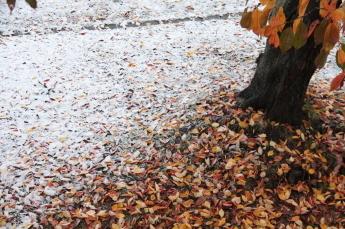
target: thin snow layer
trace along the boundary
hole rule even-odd
[[[109,155],[106,145],[107,141],[114,141],[120,146],[131,144],[137,148],[145,140],[145,130],[158,128],[168,118],[181,114],[199,98],[207,95],[212,91],[236,81],[241,77],[243,83],[252,73],[254,58],[259,54],[258,43],[253,35],[241,29],[231,21],[190,22],[176,24],[104,31],[90,31],[85,34],[70,32],[61,32],[56,34],[21,36],[2,39],[0,57],[0,206],[10,200],[17,199],[16,205],[7,207],[4,214],[11,215],[19,213],[24,214],[42,211],[42,204],[61,190],[45,187],[52,177],[58,177],[64,183],[60,187],[72,186],[78,189],[85,187],[92,179],[93,173],[82,179],[75,179],[83,171],[87,171]],[[75,173],[64,174],[57,171],[67,166],[74,168]]]
[[[211,15],[220,15],[230,13],[239,13],[244,10],[245,0],[238,1],[212,0],[125,0],[58,0],[46,0],[38,1],[39,6],[37,10],[33,10],[26,4],[24,0],[18,0],[17,5],[12,15],[9,15],[9,10],[5,1],[0,1],[0,31],[4,34],[10,34],[27,32],[32,33],[39,32],[46,33],[52,30],[72,30],[77,31],[84,27],[93,26],[102,26],[106,24],[126,24],[130,22],[138,22],[148,20],[161,20],[190,17],[203,17]]]
[[[97,31],[79,30],[41,35],[36,34],[2,38],[0,44],[0,207],[0,213],[10,217],[14,216],[26,224],[34,223],[36,214],[44,211],[44,204],[57,196],[61,189],[85,189],[94,179],[96,174],[90,173],[90,169],[105,161],[114,160],[116,153],[131,145],[134,150],[144,144],[146,131],[159,128],[165,120],[189,111],[188,107],[199,99],[224,86],[243,86],[253,74],[255,59],[265,44],[251,33],[240,28],[236,19],[213,21],[193,22],[122,29]],[[156,6],[150,1],[129,1],[128,5],[120,2],[102,1],[69,1],[68,10],[64,1],[42,1],[42,7],[51,3],[52,15],[47,10],[35,12],[37,17],[32,16],[23,9],[17,8],[18,15],[8,21],[1,20],[1,30],[13,31],[13,27],[21,31],[30,23],[29,29],[46,31],[51,26],[73,26],[73,17],[67,16],[71,7],[76,9],[75,14],[85,15],[98,9],[88,4],[100,6],[105,2],[123,7],[112,13],[125,12],[129,8],[146,18],[188,16],[188,11],[181,11],[190,4],[199,12],[205,11],[211,14],[220,12],[217,7],[211,7],[206,11],[207,3],[216,6],[221,1],[157,1]],[[326,69],[318,73],[316,78],[320,79],[334,76],[338,71],[332,61]],[[49,181],[58,179],[60,183],[60,187],[49,187]],[[115,143],[115,147],[109,149],[108,142]],[[67,168],[72,172],[66,173],[62,171]],[[76,16],[76,20],[85,20]],[[26,26],[20,27],[22,21]],[[174,5],[170,11],[169,5]]]

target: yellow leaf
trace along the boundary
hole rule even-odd
[[[222,217],[223,219],[225,212],[224,214],[224,210],[222,209],[220,209],[218,213],[220,217]]]
[[[187,57],[193,57],[195,55],[195,51],[193,50],[189,51],[187,51],[186,54]]]
[[[108,215],[107,211],[106,210],[102,210],[98,212],[97,215],[97,216],[102,217],[107,217]]]
[[[209,201],[205,201],[203,204],[203,206],[207,208],[211,208],[211,203]]]
[[[219,153],[223,150],[218,146],[212,147],[212,151],[211,149],[212,153]]]
[[[267,156],[270,157],[272,157],[274,155],[274,151],[270,150],[271,151],[267,152]]]
[[[115,213],[115,217],[119,219],[121,219],[125,218],[125,215],[123,213],[117,212],[119,213]]]
[[[0,216],[0,227],[5,226],[7,222],[6,217],[1,215]]]
[[[314,195],[317,200],[323,203],[326,199],[324,195],[320,190],[314,189]]]
[[[139,209],[147,207],[146,206],[146,204],[142,201],[139,200],[137,201],[136,202],[137,205],[135,206]]]
[[[217,222],[215,226],[220,227],[224,225],[226,223],[226,219],[224,218],[221,219]]]
[[[182,204],[183,206],[187,208],[191,207],[192,203],[193,205],[193,200],[189,199],[191,200],[184,201]]]
[[[289,186],[280,186],[277,188],[277,192],[278,196],[281,200],[285,200],[289,199],[289,198],[291,194],[291,190]]]
[[[112,205],[112,211],[116,212],[117,211],[125,210],[124,205],[123,203],[119,203]]]
[[[175,223],[173,227],[173,229],[191,229],[192,228],[190,224],[186,223],[182,224],[179,224]]]
[[[249,125],[247,121],[243,120],[245,121],[239,121],[239,126],[243,129],[249,128],[248,127]]]
[[[226,169],[228,170],[234,168],[232,167],[236,165],[236,161],[232,158],[228,160],[226,165],[225,168]]]
[[[182,178],[186,176],[187,172],[185,169],[184,171],[180,173],[181,172],[176,172],[174,175],[179,178]]]
[[[132,172],[136,174],[140,174],[144,172],[146,170],[144,168],[140,168],[140,167],[136,165],[135,167],[134,165],[134,169],[133,167]]]
[[[114,222],[111,226],[111,229],[121,229],[121,228],[118,224],[114,224]]]
[[[309,168],[308,171],[308,173],[312,175],[315,174],[315,169],[311,168]]]
[[[259,208],[255,209],[253,213],[256,217],[265,218],[268,216],[268,215],[264,208]]]
[[[178,199],[179,197],[179,192],[176,192],[175,195],[172,195],[168,196],[169,200],[174,201]]]

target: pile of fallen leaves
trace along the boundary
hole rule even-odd
[[[136,153],[125,153],[117,160],[110,160],[93,169],[100,174],[90,186],[89,190],[67,190],[52,201],[47,207],[46,215],[40,219],[43,225],[58,228],[190,228],[194,227],[211,228],[267,228],[341,228],[345,223],[345,170],[343,164],[345,145],[345,100],[344,93],[330,93],[321,88],[315,86],[310,89],[305,110],[309,115],[308,121],[304,121],[302,126],[298,128],[276,123],[265,121],[263,113],[249,109],[243,110],[236,106],[235,94],[228,89],[221,91],[207,100],[195,105],[195,115],[173,120],[159,133],[154,133],[146,148]]]

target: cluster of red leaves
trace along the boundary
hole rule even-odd
[[[127,159],[120,161],[109,161],[95,169],[100,173],[88,190],[70,190],[55,198],[41,219],[41,224],[61,228],[190,228],[196,227],[215,228],[340,228],[345,222],[344,216],[345,206],[345,177],[342,163],[345,145],[345,128],[344,95],[336,95],[312,86],[309,93],[310,98],[306,109],[310,114],[310,121],[305,121],[303,126],[299,129],[284,125],[264,121],[262,112],[238,109],[235,105],[235,95],[231,92],[221,91],[209,100],[196,105],[196,115],[183,121],[173,119],[161,133],[153,136],[144,154],[151,154],[151,159],[140,159],[137,154],[127,154],[121,155]]]

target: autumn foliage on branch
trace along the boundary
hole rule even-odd
[[[16,3],[16,0],[7,0],[7,4],[10,9],[11,13],[15,7]],[[37,1],[35,0],[25,0],[31,7],[35,9],[36,7],[37,9]]]
[[[308,24],[302,19],[312,12],[307,12],[308,7],[310,0],[299,0],[298,11],[298,16],[292,21],[287,20],[283,7],[279,7],[275,0],[259,0],[258,4],[249,11],[247,7],[242,15],[242,18],[240,23],[242,27],[251,30],[256,34],[260,36],[267,37],[268,43],[276,48],[280,48],[282,52],[287,52],[293,49],[299,49],[305,45],[309,38],[313,37],[315,45],[322,45],[321,51],[315,61],[315,65],[321,69],[325,64],[328,56],[330,52],[335,46],[339,46],[336,56],[337,65],[342,69],[342,72],[332,80],[331,86],[331,90],[335,90],[340,88],[344,85],[345,77],[345,43],[340,42],[340,32],[345,30],[345,4],[338,5],[338,0],[320,0],[320,7],[316,10],[319,10],[320,18]]]

